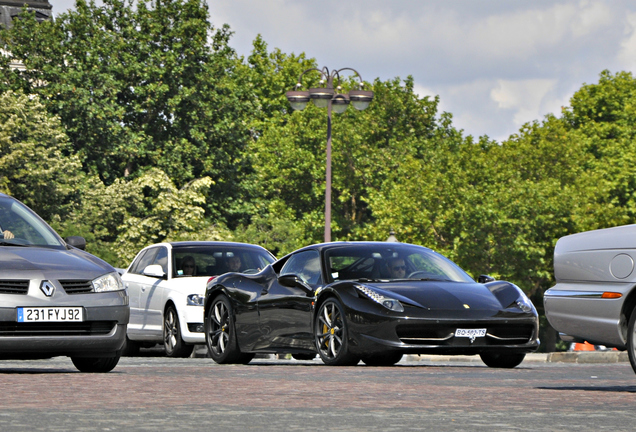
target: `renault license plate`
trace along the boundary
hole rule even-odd
[[[478,337],[485,337],[486,335],[486,328],[474,329],[465,329],[457,328],[455,334],[456,337],[465,337],[473,339],[473,340]]]
[[[18,322],[82,322],[84,319],[82,307],[42,307],[38,308],[32,307],[21,307],[16,309],[18,314],[17,319]]]

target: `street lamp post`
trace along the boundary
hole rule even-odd
[[[326,66],[322,69],[312,68],[304,71],[299,77],[295,90],[286,92],[286,96],[294,110],[303,110],[311,100],[319,108],[327,108],[327,136],[326,159],[325,221],[324,242],[331,242],[331,132],[332,110],[339,114],[344,112],[350,103],[358,110],[363,110],[367,108],[373,99],[373,91],[363,90],[364,83],[359,73],[350,67],[331,71]],[[340,75],[342,71],[352,71],[359,80],[359,89],[350,91],[346,94],[341,94]],[[302,90],[302,79],[305,74],[312,71],[318,72],[321,76],[320,87],[311,88],[307,91]],[[334,80],[338,81],[337,86],[334,90]]]

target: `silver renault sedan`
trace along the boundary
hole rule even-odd
[[[544,293],[545,312],[550,325],[560,333],[561,339],[567,342],[580,342],[587,341],[596,345],[603,345],[621,350],[627,349],[632,367],[636,372],[636,224],[580,233],[564,237],[558,240],[554,253],[554,266],[556,285]]]
[[[129,298],[119,275],[111,265],[82,250],[86,243],[82,237],[71,237],[64,240],[35,213],[19,201],[4,194],[0,194],[0,359],[36,359],[57,356],[69,356],[76,367],[83,372],[109,372],[117,365],[125,339],[127,325],[129,318]]]

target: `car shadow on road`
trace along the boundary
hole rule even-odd
[[[48,374],[46,375],[61,374],[70,374],[68,373],[76,374],[83,373],[78,370],[71,367],[67,369],[40,368],[4,368],[0,367],[0,375],[16,375],[18,374],[31,375]],[[109,375],[123,373],[115,370],[108,372]]]
[[[586,391],[609,392],[619,392],[636,393],[636,386],[585,386],[563,387],[536,387],[536,389],[545,390],[554,390],[577,391]]]

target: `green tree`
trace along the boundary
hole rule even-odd
[[[389,230],[379,233],[368,227],[375,220],[368,208],[367,197],[405,157],[405,153],[423,153],[422,146],[410,147],[415,138],[428,137],[436,127],[435,117],[438,100],[420,99],[413,91],[413,81],[410,77],[403,82],[398,79],[385,82],[377,81],[372,86],[376,96],[368,110],[360,111],[350,108],[342,115],[333,114],[332,153],[332,197],[332,239],[387,238]],[[288,225],[304,233],[303,240],[308,243],[322,241],[324,222],[326,121],[326,111],[310,104],[303,112],[289,112],[291,108],[280,103],[268,123],[264,121],[262,133],[248,148],[253,161],[254,173],[251,181],[262,200],[261,219],[276,221],[286,220]],[[345,91],[355,83],[345,78],[342,83]],[[297,66],[298,59],[290,62]]]
[[[231,238],[229,231],[221,224],[214,224],[205,219],[205,198],[213,180],[207,177],[195,180],[178,189],[165,173],[157,169],[151,169],[139,178],[132,180],[118,179],[110,185],[105,185],[97,176],[90,179],[81,191],[80,205],[67,220],[55,226],[64,236],[73,235],[83,235],[87,240],[87,250],[101,257],[116,266],[126,267],[138,251],[144,247],[157,242],[185,240],[225,240]]]
[[[242,161],[242,151],[249,136],[247,119],[252,111],[253,94],[248,85],[244,86],[237,71],[240,61],[228,44],[231,33],[227,26],[215,30],[209,22],[206,3],[201,0],[106,0],[98,7],[93,1],[77,0],[75,9],[59,15],[54,22],[37,23],[32,14],[25,12],[10,31],[1,32],[1,37],[14,57],[24,63],[27,71],[16,71],[2,67],[0,79],[28,94],[39,94],[50,112],[59,115],[86,172],[100,177],[108,186],[118,178],[141,176],[150,166],[162,169],[179,188],[195,178],[210,177],[215,182],[206,199],[208,215],[233,220],[237,201],[242,196],[241,179],[245,165]]]
[[[598,186],[604,193],[598,196],[599,211],[595,213],[594,218],[588,220],[588,229],[593,229],[636,222],[636,174],[633,168],[636,163],[636,81],[629,71],[612,74],[608,71],[602,71],[598,83],[585,85],[575,93],[571,100],[571,106],[564,110],[563,118],[567,125],[585,139],[586,151],[593,157],[587,166],[588,171],[596,173],[600,176]]]
[[[0,191],[21,200],[49,222],[65,217],[72,209],[77,196],[77,185],[82,181],[81,164],[78,158],[70,153],[71,146],[58,117],[49,114],[37,95],[29,96],[11,91],[0,92]]]

